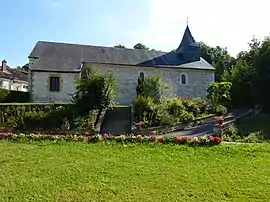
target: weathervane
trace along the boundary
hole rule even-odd
[[[189,18],[187,16],[186,21],[187,19],[186,24],[188,25]]]

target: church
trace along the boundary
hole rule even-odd
[[[76,89],[75,82],[75,78],[81,75],[83,69],[87,66],[101,74],[112,74],[118,79],[119,87],[117,100],[119,104],[129,106],[133,101],[136,95],[137,80],[139,76],[145,76],[158,75],[166,82],[172,86],[169,94],[184,98],[199,97],[205,97],[207,89],[210,83],[214,82],[215,74],[215,68],[202,58],[199,46],[194,39],[188,25],[187,25],[181,42],[175,52],[167,52],[120,48],[107,47],[62,43],[42,41],[38,41],[29,56],[29,69],[28,86],[32,102],[69,102]]]

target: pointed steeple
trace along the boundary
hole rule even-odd
[[[182,40],[176,52],[180,55],[181,55],[183,59],[187,62],[190,62],[200,60],[201,51],[200,53],[200,47],[196,42],[193,37],[189,28],[188,24],[187,24]]]
[[[188,24],[187,24],[182,40],[177,50],[177,51],[181,51],[179,50],[184,49],[188,47],[188,46],[192,46],[199,47],[199,46],[194,39],[189,28]]]

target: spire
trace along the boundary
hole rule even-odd
[[[193,37],[191,33],[188,25],[188,21],[187,20],[187,25],[181,42],[176,52],[186,63],[195,61],[199,61],[200,59],[201,54],[200,47],[196,42]]]
[[[182,40],[177,50],[177,51],[181,51],[189,46],[199,47],[195,40],[194,39],[190,31],[188,24],[188,18],[187,20],[187,24]]]

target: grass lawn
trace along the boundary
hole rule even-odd
[[[106,143],[88,144],[76,142],[56,143],[45,142],[41,143],[16,143],[4,141],[0,141],[0,201],[104,201],[213,201],[269,201],[270,195],[270,145],[223,145],[205,148],[197,147],[162,145],[144,145],[134,144],[124,145],[113,143]]]

